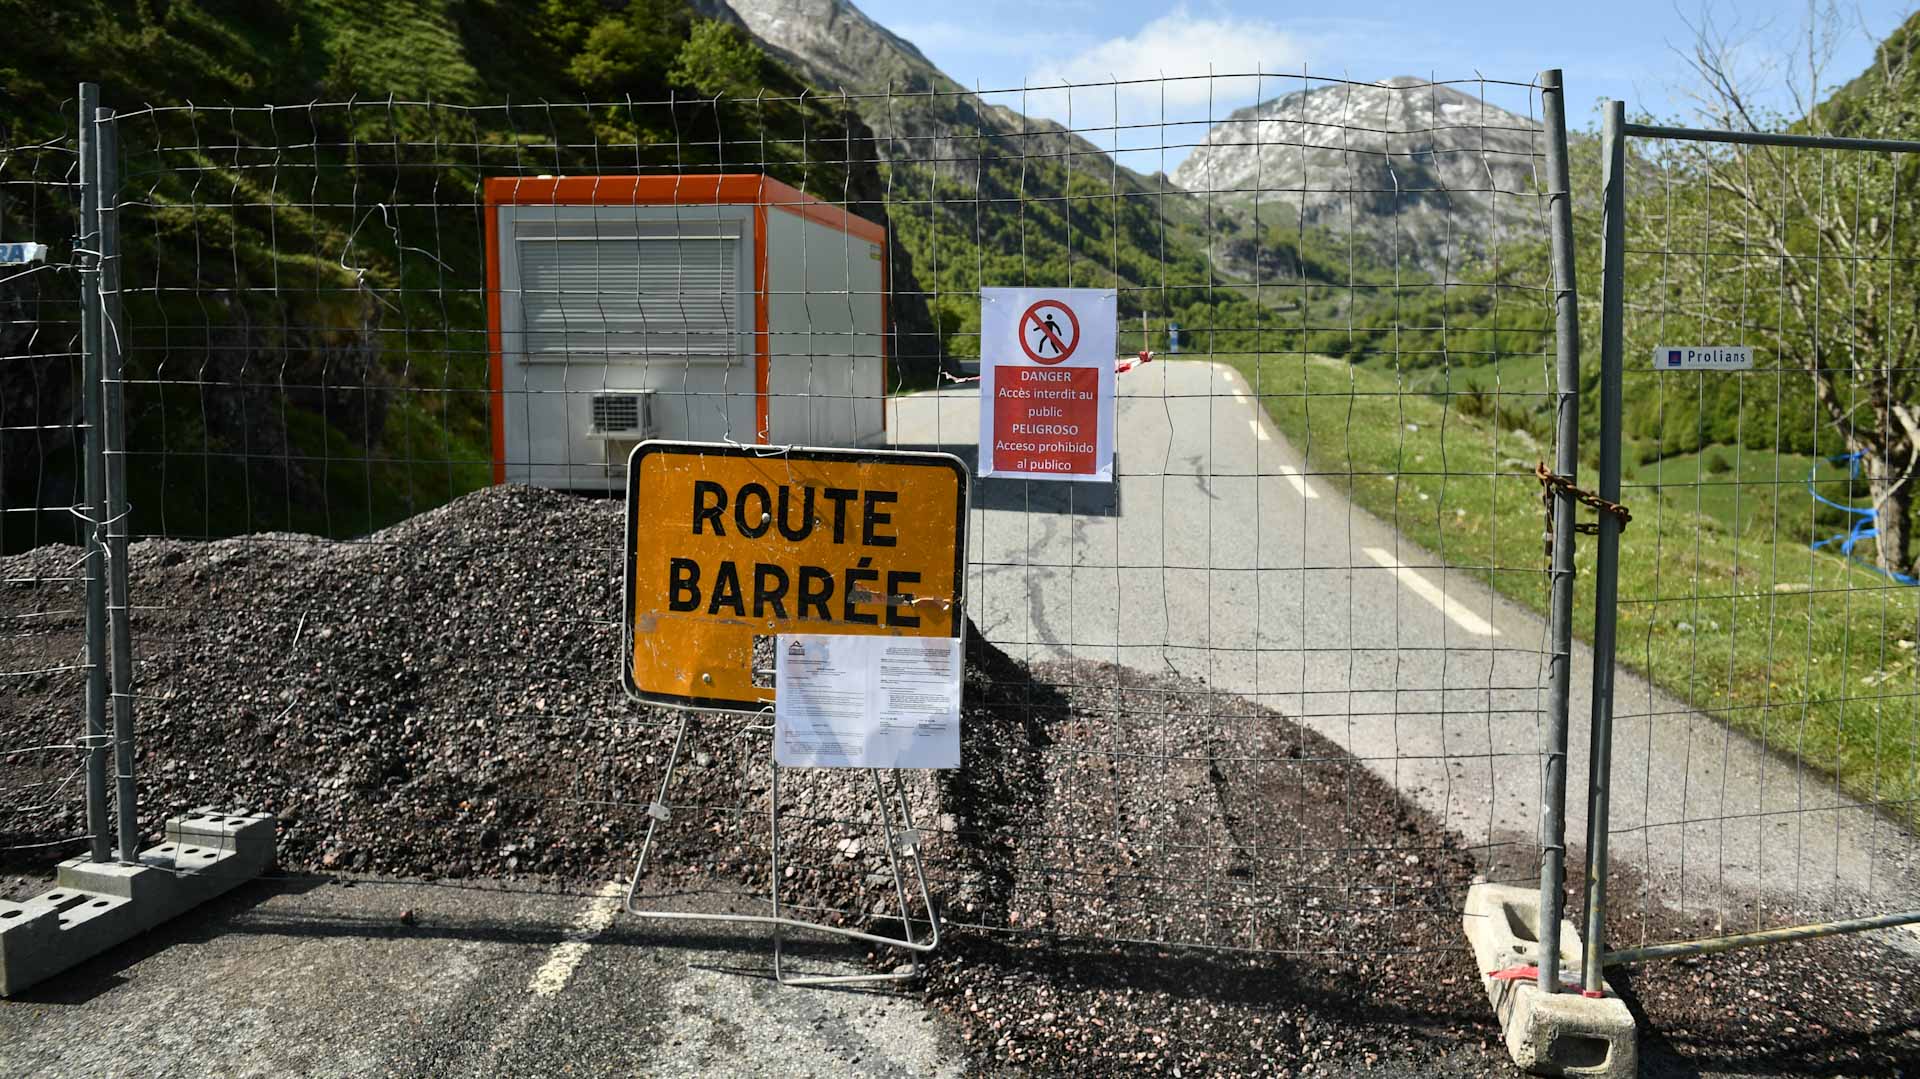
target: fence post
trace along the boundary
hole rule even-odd
[[[1565,860],[1565,808],[1574,564],[1574,503],[1568,494],[1559,490],[1553,500],[1550,613],[1551,642],[1548,743],[1543,759],[1542,798],[1540,821],[1541,866],[1538,978],[1543,993],[1558,991],[1560,923],[1564,902]],[[1579,336],[1564,94],[1561,70],[1555,69],[1542,73],[1542,104],[1548,142],[1546,161],[1556,325],[1556,472],[1572,480],[1578,469]]]
[[[1595,603],[1585,884],[1585,927],[1582,983],[1587,992],[1600,992],[1605,945],[1606,881],[1617,608],[1619,521],[1613,514],[1599,514],[1595,579]],[[1599,493],[1603,499],[1618,502],[1620,495],[1623,357],[1625,182],[1624,103],[1613,99],[1605,104],[1602,138],[1603,187]]]
[[[132,665],[127,551],[130,529],[126,479],[124,389],[122,378],[124,352],[117,203],[118,183],[117,131],[112,108],[97,108],[94,136],[97,155],[102,378],[102,454],[106,501],[105,528],[110,667],[116,774],[115,803],[119,860],[135,862],[139,850],[131,685]]]
[[[99,181],[94,122],[98,98],[98,84],[81,83],[78,90],[79,212],[76,248],[81,304],[81,397],[86,430],[83,455],[86,606],[85,638],[87,677],[84,704],[84,743],[86,747],[86,806],[91,862],[107,862],[112,854],[106,800],[106,721],[107,677],[105,591],[101,528],[105,505],[104,446],[102,439],[102,344],[97,245]]]

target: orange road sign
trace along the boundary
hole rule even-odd
[[[754,685],[754,638],[787,632],[962,637],[965,539],[970,480],[965,464],[950,454],[649,441],[634,448],[627,471],[625,618],[627,657],[622,678],[630,695],[649,704],[719,710],[758,710],[774,700],[773,687]]]

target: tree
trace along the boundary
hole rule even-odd
[[[678,85],[689,86],[708,96],[748,97],[763,85],[765,56],[761,49],[737,27],[717,20],[704,19],[694,23],[669,75],[669,80]]]
[[[1677,280],[1669,267],[1658,276],[1663,325],[1676,310],[1700,327],[1738,328],[1750,339],[1774,346],[1779,367],[1800,369],[1827,434],[1854,457],[1870,494],[1877,532],[1876,564],[1888,574],[1912,574],[1911,521],[1920,460],[1920,368],[1911,364],[1920,343],[1920,286],[1910,269],[1920,258],[1920,171],[1911,155],[1675,141],[1657,150],[1658,190],[1638,198],[1627,216],[1636,234],[1629,245],[1690,263]],[[1738,131],[1786,130],[1884,138],[1920,137],[1920,74],[1911,63],[1905,29],[1881,45],[1873,69],[1823,101],[1822,74],[1841,26],[1836,10],[1814,8],[1805,35],[1804,69],[1786,79],[1802,119],[1788,122],[1758,106],[1746,87],[1751,73],[1737,70],[1742,45],[1703,17],[1688,60],[1698,78],[1697,101],[1703,125]]]
[[[632,0],[622,12],[602,16],[581,34],[579,23],[564,23],[556,32],[563,37],[581,37],[579,51],[569,63],[569,74],[586,89],[606,93],[658,84],[660,75],[675,61],[686,38],[691,20],[681,0]]]

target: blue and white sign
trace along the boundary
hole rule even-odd
[[[1653,349],[1653,362],[1656,369],[1665,370],[1751,370],[1754,365],[1752,348],[1747,346],[1660,346]]]
[[[28,242],[15,242],[13,243],[0,243],[0,265],[16,265],[44,261],[48,249],[44,244]]]

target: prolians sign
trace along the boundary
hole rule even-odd
[[[754,684],[754,638],[785,633],[882,634],[923,637],[961,637],[964,537],[969,483],[965,465],[949,454],[763,447],[652,441],[637,446],[628,466],[625,616],[629,648],[624,680],[630,694],[650,703],[699,708],[756,710],[775,699],[772,687]]]
[[[1744,346],[1661,346],[1653,350],[1653,361],[1656,369],[1667,370],[1751,370],[1753,366],[1753,348]]]

